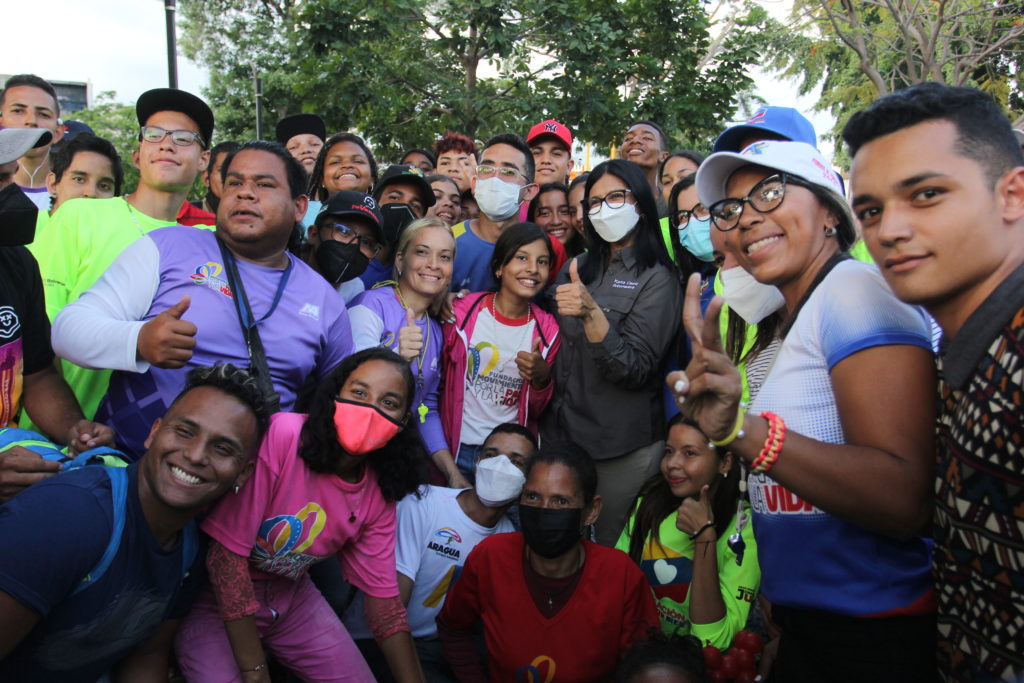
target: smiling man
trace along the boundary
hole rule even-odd
[[[243,367],[260,368],[260,351],[246,341],[258,333],[265,357],[267,389],[278,394],[282,410],[290,410],[307,378],[323,379],[352,349],[351,327],[343,301],[321,275],[286,250],[294,226],[307,210],[307,198],[303,193],[305,174],[300,164],[278,143],[259,141],[246,143],[225,161],[216,233],[177,226],[154,231],[128,246],[90,290],[63,310],[54,325],[53,340],[57,354],[83,366],[116,370],[98,411],[118,433],[118,446],[133,457],[141,455],[147,428],[181,389],[186,369],[222,360]]]
[[[59,119],[60,111],[55,89],[49,82],[33,74],[22,74],[9,77],[0,93],[0,126],[7,128],[43,128],[51,133],[51,142],[41,147],[29,150],[18,162],[18,167],[14,177],[15,181],[42,212],[49,211],[49,197],[46,184],[47,176],[51,169],[49,156],[50,146],[60,141],[64,131]]]
[[[135,105],[140,128],[138,148],[132,153],[132,162],[140,171],[140,181],[134,191],[124,196],[101,199],[73,199],[65,202],[49,220],[46,227],[29,248],[38,262],[44,285],[47,315],[52,322],[64,306],[75,300],[99,278],[125,247],[152,230],[177,223],[176,217],[198,173],[206,167],[210,157],[207,148],[214,124],[213,113],[204,101],[185,91],[170,89],[157,89],[144,92]],[[63,372],[87,417],[92,417],[107,386],[110,373],[88,370],[66,361],[62,363]]]
[[[203,562],[193,518],[230,490],[243,486],[252,472],[257,448],[269,416],[259,385],[248,374],[227,364],[193,370],[184,389],[148,432],[145,457],[127,469],[90,466],[60,474],[34,486],[0,508],[0,542],[19,551],[0,555],[0,679],[7,681],[37,681],[92,682],[109,672],[112,681],[166,680],[169,648],[177,621],[186,613],[199,582],[186,578]],[[113,551],[108,565],[101,567],[107,551]]]
[[[927,82],[887,96],[852,117],[842,133],[852,155],[852,205],[862,227],[864,240],[894,293],[903,301],[924,306],[943,329],[940,369],[934,564],[938,608],[940,672],[947,681],[1019,680],[1024,673],[1024,477],[1021,364],[1024,360],[1024,159],[1005,115],[988,93]]]
[[[659,172],[661,163],[669,156],[667,139],[662,129],[652,121],[637,121],[630,125],[624,136],[620,154],[621,158],[638,164],[642,169],[654,194],[660,218],[666,216],[668,210],[659,188]]]

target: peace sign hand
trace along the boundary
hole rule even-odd
[[[691,342],[692,358],[685,372],[676,371],[669,374],[665,380],[680,406],[681,412],[697,422],[702,432],[709,438],[716,440],[726,439],[734,427],[742,389],[740,374],[725,352],[721,338],[719,321],[724,299],[716,296],[709,305],[705,317],[700,316],[700,275],[695,273],[688,279],[683,310],[683,323]]]

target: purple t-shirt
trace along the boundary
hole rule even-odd
[[[443,344],[443,334],[440,324],[428,316],[416,322],[423,334],[424,342],[422,361],[414,360],[410,365],[417,382],[412,411],[413,418],[419,422],[419,429],[423,442],[430,454],[449,447],[445,439],[438,409],[439,403],[440,361]],[[400,329],[407,325],[406,312],[391,286],[384,286],[362,293],[353,300],[350,309],[355,351],[382,345],[398,353],[398,334]]]
[[[110,425],[118,434],[119,446],[135,457],[142,456],[144,441],[154,420],[161,417],[183,386],[188,370],[224,361],[246,369],[251,364],[214,232],[174,226],[153,231],[141,239],[152,239],[159,253],[159,287],[143,320],[148,321],[179,302],[185,294],[192,299],[184,318],[197,325],[196,344],[191,360],[181,369],[151,368],[143,373],[117,371],[112,374],[107,393],[98,408],[96,420]],[[271,316],[257,324],[275,388],[279,394],[282,411],[293,408],[297,394],[309,375],[319,380],[327,376],[341,360],[352,352],[352,332],[344,302],[323,278],[301,261],[288,253],[292,265],[286,288]],[[284,271],[235,259],[255,319],[260,320],[269,311]]]

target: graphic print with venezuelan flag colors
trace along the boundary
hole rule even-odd
[[[309,502],[296,515],[278,515],[265,520],[260,526],[250,560],[262,571],[294,579],[299,577],[306,568],[322,558],[301,554],[311,546],[322,531],[327,521],[327,514],[317,503]]]
[[[480,342],[469,350],[469,357],[467,361],[467,379],[471,384],[476,382],[480,378],[486,377],[497,365],[499,361],[499,355],[498,348],[493,344],[489,342]],[[490,350],[490,356],[485,365],[483,361],[484,352]]]
[[[552,658],[546,655],[539,655],[532,661],[530,665],[524,666],[516,670],[515,677],[517,683],[551,683],[555,680],[556,668],[556,663]]]
[[[691,559],[649,538],[643,551],[640,566],[653,590],[661,619],[674,625],[682,625],[688,622],[680,609],[671,609],[666,600],[681,605],[685,602],[692,579],[693,564]]]

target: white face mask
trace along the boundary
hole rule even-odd
[[[602,203],[596,215],[591,215],[590,220],[597,234],[605,241],[609,243],[617,243],[625,237],[636,227],[640,217],[634,204],[625,203],[620,207],[612,209],[606,203]]]
[[[486,507],[501,507],[518,499],[526,480],[525,476],[522,471],[511,462],[507,455],[503,454],[480,460],[477,465],[475,476],[475,487],[476,495]]]
[[[749,324],[756,324],[769,315],[782,307],[786,301],[777,287],[758,282],[753,276],[741,267],[734,267],[720,272],[723,288],[723,297],[730,308]]]
[[[501,222],[513,217],[520,208],[520,192],[523,188],[519,185],[502,181],[497,176],[478,180],[473,193],[479,208],[490,220],[497,222]]]

